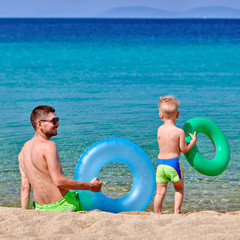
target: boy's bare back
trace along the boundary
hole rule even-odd
[[[185,145],[185,134],[183,130],[177,127],[173,124],[164,124],[158,128],[158,136],[159,152],[158,159],[164,159],[177,158],[179,157],[181,152],[184,151]]]

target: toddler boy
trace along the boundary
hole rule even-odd
[[[164,199],[167,189],[167,185],[170,180],[173,184],[175,189],[175,196],[174,213],[176,214],[180,213],[181,206],[183,201],[184,185],[183,174],[180,161],[179,162],[180,152],[187,153],[194,145],[197,141],[196,131],[193,136],[190,132],[189,134],[192,138],[191,142],[187,144],[185,138],[185,134],[183,130],[175,126],[176,119],[180,116],[178,110],[179,104],[178,100],[174,97],[170,95],[170,96],[161,97],[158,105],[160,118],[162,119],[163,123],[158,129],[157,135],[159,147],[159,151],[156,175],[157,188],[155,197],[154,202],[154,213],[161,211],[163,199]]]

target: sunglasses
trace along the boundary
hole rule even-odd
[[[50,119],[52,120],[41,120],[39,121],[46,122],[52,122],[54,125],[58,123],[59,122],[59,118],[57,117],[55,118]]]

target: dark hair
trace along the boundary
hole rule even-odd
[[[49,114],[47,113],[53,112],[54,114],[55,110],[55,109],[50,106],[44,105],[40,105],[33,109],[32,114],[31,112],[30,120],[32,125],[35,130],[36,130],[36,125],[37,121],[36,120],[41,117],[44,117],[42,116]]]

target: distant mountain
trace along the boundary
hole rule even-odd
[[[140,6],[135,6],[131,7],[120,7],[109,10],[95,17],[112,18],[240,18],[240,9],[236,9],[218,6],[208,7],[202,7],[194,8],[190,10],[186,11],[171,11],[160,9],[146,7]]]
[[[139,6],[135,6],[133,7],[120,7],[109,10],[101,14],[100,17],[105,17],[124,18],[139,18],[137,17],[144,18],[153,18],[164,17],[173,16],[177,13],[166,10],[152,8]]]

